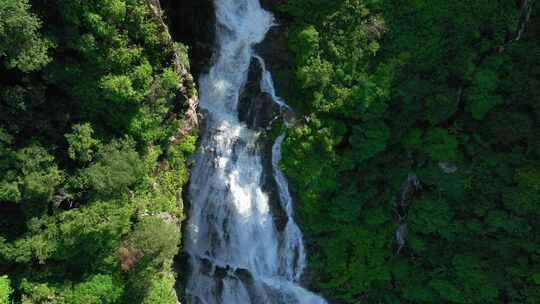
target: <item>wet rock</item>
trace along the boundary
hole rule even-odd
[[[280,112],[279,106],[275,103],[270,95],[261,91],[260,87],[260,83],[262,75],[262,68],[258,60],[253,58],[251,61],[248,74],[247,81],[240,95],[238,106],[238,113],[240,121],[244,122],[250,128],[256,130],[264,130]]]
[[[447,174],[451,174],[457,172],[458,168],[457,166],[446,161],[442,161],[438,163],[438,164],[442,171]]]
[[[294,81],[293,77],[294,73],[292,70],[295,64],[294,58],[293,54],[289,51],[285,35],[286,27],[285,21],[278,18],[277,21],[277,25],[271,28],[265,37],[265,39],[254,47],[256,53],[264,59],[267,68],[272,75],[277,95],[282,97],[285,101],[290,101],[289,94],[288,92],[292,92],[294,89],[293,85]],[[290,105],[294,108],[295,108],[295,105]]]
[[[240,95],[238,106],[238,113],[240,121],[244,122],[251,129],[263,131],[280,115],[280,108],[273,100],[271,95],[261,91],[260,84],[262,76],[262,68],[259,61],[253,58],[250,64],[246,83]],[[279,202],[279,195],[276,182],[273,175],[272,158],[272,142],[270,138],[263,136],[258,143],[261,153],[263,169],[263,181],[262,185],[263,191],[269,196],[269,204],[276,228],[280,231],[283,230],[287,221],[287,217]]]
[[[269,203],[270,211],[272,215],[274,222],[278,231],[283,231],[288,220],[285,210],[283,210],[280,202],[279,193],[276,181],[273,173],[272,158],[272,147],[273,143],[269,140],[266,140],[263,145],[262,161],[264,174],[263,177],[263,183],[262,188],[267,194],[269,198]]]
[[[422,185],[416,174],[412,174],[407,177],[401,188],[400,194],[400,198],[397,203],[397,207],[398,207],[404,210],[408,207],[412,197],[416,193],[422,191]]]
[[[406,222],[402,222],[397,229],[395,233],[396,235],[396,240],[399,246],[397,250],[398,255],[402,249],[405,245],[407,237],[408,231]]]

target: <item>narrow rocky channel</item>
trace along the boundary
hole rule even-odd
[[[264,60],[254,53],[253,47],[262,41],[268,31],[274,24],[274,17],[262,8],[258,0],[215,0],[216,20],[216,57],[208,72],[199,77],[200,108],[203,118],[199,144],[195,157],[195,165],[192,171],[188,197],[191,207],[187,223],[184,249],[188,257],[188,277],[184,287],[187,304],[260,304],[265,303],[288,304],[323,304],[325,300],[301,287],[299,282],[305,267],[305,254],[301,232],[294,220],[292,201],[285,178],[278,166],[281,155],[281,144],[285,135],[280,135],[273,144],[264,139],[264,130],[276,119],[280,119],[279,113],[288,112],[288,106],[275,93],[270,73],[266,70]]]

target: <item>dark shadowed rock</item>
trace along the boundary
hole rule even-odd
[[[250,128],[255,130],[264,131],[280,114],[280,107],[272,100],[272,96],[261,91],[260,84],[262,76],[262,68],[258,60],[252,59],[249,69],[246,83],[240,95],[238,106],[238,113],[240,121],[244,122]],[[279,200],[279,196],[276,183],[273,176],[272,159],[272,147],[273,143],[269,137],[262,136],[258,144],[261,151],[262,161],[264,169],[262,187],[264,191],[269,197],[269,204],[274,221],[278,230],[282,230],[286,224],[287,218],[285,213],[282,209]]]
[[[284,20],[277,18],[277,25],[271,28],[265,37],[265,39],[254,47],[256,53],[264,59],[267,69],[272,75],[277,95],[283,97],[285,100],[290,101],[289,95],[294,89],[293,85],[294,81],[293,77],[294,73],[292,70],[295,64],[293,54],[288,50],[287,41],[285,34],[286,28],[286,24]]]
[[[256,59],[252,59],[250,65],[247,81],[240,95],[238,106],[238,112],[240,121],[244,122],[250,128],[256,130],[262,130],[269,126],[272,120],[278,116],[280,111],[279,107],[272,99],[270,95],[261,91],[260,87],[260,83],[262,75],[262,70],[260,64]]]
[[[209,66],[214,51],[215,33],[215,25],[216,21],[214,4],[212,0],[199,0],[193,1],[179,0],[160,0],[162,6],[166,13],[171,34],[174,40],[181,42],[189,46],[189,54],[191,65],[191,70],[196,79],[205,68]]]
[[[262,187],[264,192],[268,194],[269,200],[269,205],[272,216],[275,224],[278,231],[283,231],[288,220],[286,213],[283,209],[280,202],[278,187],[274,176],[272,164],[272,150],[273,142],[268,138],[263,141],[261,149],[263,149],[262,156],[262,161],[264,169],[263,172],[263,182]]]
[[[260,0],[260,3],[262,7],[266,10],[271,11],[275,14],[279,12],[278,11],[277,9],[279,5],[284,3],[287,1],[285,0]]]

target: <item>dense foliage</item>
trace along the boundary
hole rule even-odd
[[[334,303],[540,303],[540,110],[540,11],[537,6],[528,11],[534,1],[444,0],[383,1],[379,0],[288,0],[280,7],[292,24],[288,31],[289,46],[295,57],[294,75],[296,91],[286,93],[292,104],[305,115],[304,121],[289,132],[282,164],[288,175],[295,195],[310,255],[313,288],[322,292]]]
[[[540,303],[540,32],[540,10],[532,1],[446,0],[286,0],[280,12],[291,23],[286,35],[296,65],[280,75],[292,74],[294,91],[280,92],[305,117],[288,132],[282,164],[290,180],[310,255],[311,288],[321,292],[333,303]],[[183,216],[180,190],[187,180],[186,159],[195,147],[195,134],[187,132],[185,114],[193,83],[179,69],[188,65],[185,47],[171,40],[151,0],[0,0],[0,251],[0,304],[12,303],[174,303],[172,261],[180,241],[179,223]]]
[[[187,157],[194,150],[195,134],[186,134],[184,111],[193,93],[185,73],[178,70],[187,68],[185,48],[172,40],[164,28],[158,10],[146,0],[61,0],[1,0],[0,5],[0,172],[0,303],[94,303],[176,303],[173,285],[172,259],[177,252],[180,239],[179,222],[183,216],[180,191],[187,178],[185,165]]]

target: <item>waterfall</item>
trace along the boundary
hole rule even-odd
[[[270,95],[275,103],[282,107],[288,107],[275,93],[270,73],[266,70],[263,59],[254,54],[252,47],[263,40],[268,30],[274,23],[273,15],[261,8],[258,0],[215,0],[217,22],[216,35],[218,49],[215,63],[199,81],[200,107],[204,115],[203,125],[197,150],[194,157],[195,165],[192,171],[189,192],[191,207],[186,228],[185,251],[189,257],[189,272],[185,288],[187,304],[322,304],[326,303],[322,298],[302,288],[298,282],[305,267],[305,255],[301,232],[294,221],[292,203],[286,179],[278,167],[284,135],[279,136],[272,147],[272,169],[265,169],[263,162],[263,152],[259,145],[260,131],[251,129],[239,120],[237,109],[240,92],[246,82],[251,59],[257,59],[262,67],[261,90]],[[286,223],[281,231],[277,229],[271,210],[269,195],[263,189],[264,174],[271,174],[277,186],[279,205],[286,217]]]

